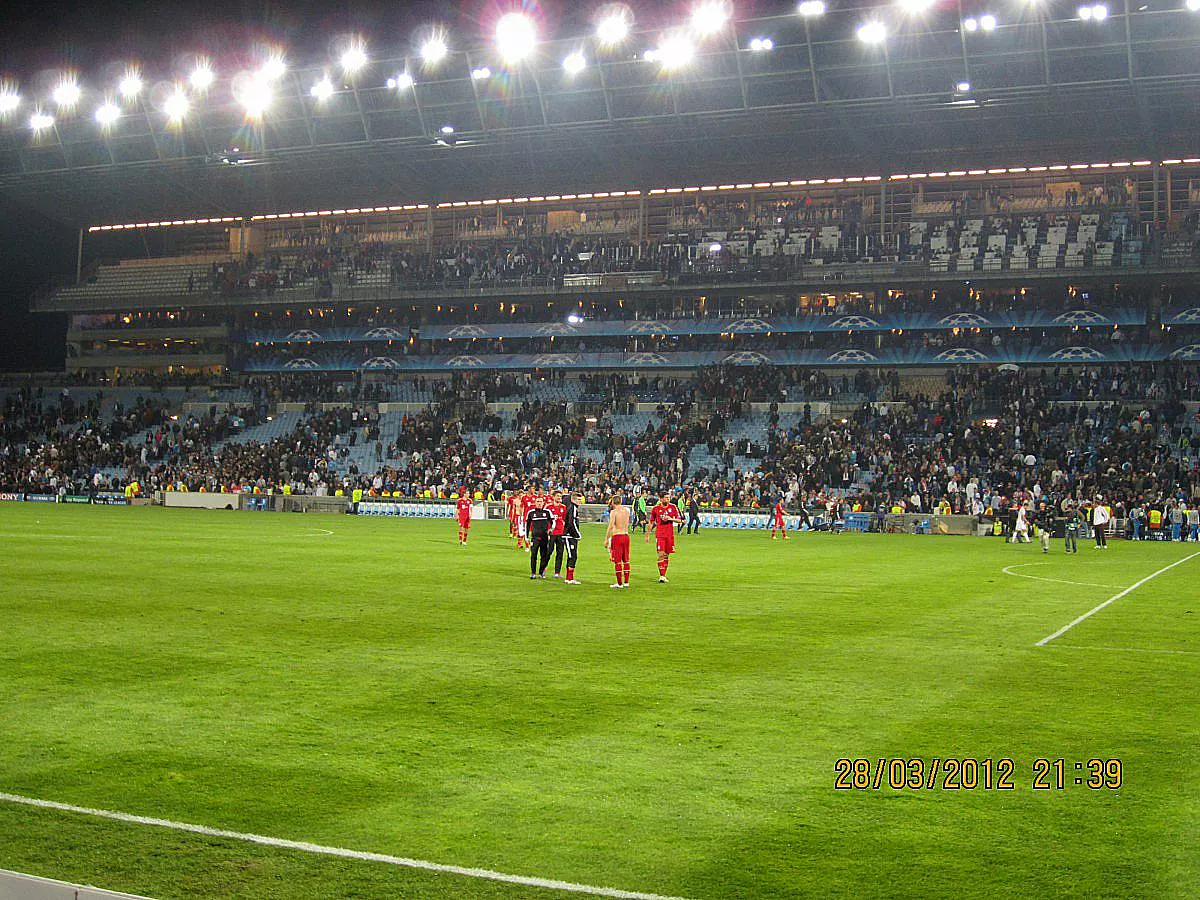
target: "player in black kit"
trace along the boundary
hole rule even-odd
[[[566,509],[564,532],[557,549],[555,560],[555,572],[559,572],[562,559],[562,550],[566,551],[566,584],[577,585],[582,583],[575,579],[575,571],[578,555],[578,548],[581,535],[579,517],[582,497],[573,495],[568,491],[563,493],[563,503]]]
[[[550,559],[550,532],[553,516],[545,507],[545,497],[539,494],[535,507],[529,510],[526,517],[526,534],[531,546],[530,559],[531,579],[545,578],[545,571]]]

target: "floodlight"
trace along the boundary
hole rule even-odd
[[[143,87],[143,82],[137,72],[129,72],[119,82],[118,89],[121,96],[126,98],[131,99],[139,95]]]
[[[1108,9],[1106,5],[1102,4],[1095,4],[1092,9],[1092,16],[1094,21],[1104,21],[1108,16]]]
[[[0,114],[6,114],[15,110],[20,105],[20,95],[14,91],[9,89],[0,90]]]
[[[691,63],[695,55],[695,46],[687,36],[682,34],[675,34],[666,38],[654,52],[654,59],[660,63],[663,69],[670,71],[682,68]]]
[[[445,135],[451,135],[455,133],[455,129],[453,125],[445,124],[440,129],[441,133]]]
[[[407,72],[402,72],[389,79],[387,83],[389,88],[400,90],[406,90],[412,87],[415,83],[412,75]]]
[[[750,50],[754,52],[764,52],[772,50],[774,46],[772,38],[766,37],[756,37],[751,40],[749,46]]]
[[[721,253],[723,249],[722,244],[718,242],[713,242],[708,248],[710,253],[714,255]]]
[[[67,107],[74,106],[79,100],[82,93],[81,89],[77,83],[73,81],[63,81],[53,91],[52,96],[56,104],[60,107]]]
[[[496,43],[501,56],[507,63],[517,63],[531,55],[537,43],[536,28],[532,19],[521,13],[507,13],[499,19],[496,29]]]
[[[969,82],[964,80],[957,83],[956,86],[956,93],[965,94],[971,92],[971,86]]]
[[[52,127],[55,121],[53,116],[37,110],[30,118],[29,123],[32,130],[37,131]]]
[[[985,14],[980,17],[979,22],[980,28],[985,32],[990,32],[996,29],[997,23],[996,16],[989,14]]]
[[[598,23],[596,35],[601,44],[610,46],[618,44],[626,39],[630,30],[630,22],[625,12],[615,12],[608,15]]]
[[[95,112],[95,118],[98,124],[102,126],[107,126],[111,125],[117,121],[121,114],[121,108],[110,102],[99,107]]]
[[[809,18],[819,16],[825,13],[826,9],[826,3],[822,0],[803,0],[798,7],[798,12],[802,17]]]
[[[887,36],[887,30],[884,24],[879,21],[871,21],[860,26],[857,32],[857,36],[860,41],[870,44],[878,44],[884,42]]]
[[[210,87],[215,79],[214,73],[210,66],[206,63],[201,63],[194,68],[189,78],[189,83],[194,90],[203,91]]]
[[[587,65],[586,59],[582,52],[576,51],[564,58],[563,63],[564,70],[570,75],[575,75],[583,71]]]
[[[245,110],[247,118],[258,119],[262,117],[271,105],[274,99],[274,94],[272,86],[265,72],[262,77],[252,77],[243,85],[237,98]]]
[[[281,56],[276,55],[269,58],[263,65],[260,71],[261,80],[266,81],[275,81],[281,78],[286,72],[286,64]]]
[[[313,84],[310,90],[311,96],[322,102],[327,100],[334,94],[334,87],[328,76],[324,76],[321,80]]]
[[[490,68],[485,66],[474,68],[471,73],[472,80],[486,80],[492,75]]]
[[[969,33],[974,33],[979,30],[979,21],[971,16],[963,21],[963,29]]]
[[[567,320],[568,324],[575,325],[581,324],[584,320],[581,316],[576,313],[572,313],[568,315]]]
[[[439,62],[447,56],[448,52],[448,48],[443,38],[439,36],[433,36],[426,40],[420,47],[420,54],[425,62],[431,64]]]
[[[1200,0],[1186,0],[1186,8],[1190,11],[1195,12],[1200,11]]]
[[[934,6],[936,0],[899,0],[899,5],[904,12],[910,14],[919,14],[925,12]]]
[[[349,74],[353,74],[361,69],[367,64],[368,58],[364,48],[361,43],[355,43],[343,52],[340,58],[340,63],[343,70]]]
[[[730,17],[730,11],[728,5],[720,0],[706,0],[692,10],[691,25],[694,32],[702,36],[711,35],[721,30],[726,24]]]
[[[185,117],[190,107],[190,103],[186,95],[181,89],[176,89],[176,91],[165,100],[163,106],[163,110],[171,121],[175,122],[179,122]]]

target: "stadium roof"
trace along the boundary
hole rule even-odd
[[[137,97],[121,98],[116,74],[47,74],[7,89],[21,100],[0,125],[0,192],[76,226],[118,221],[451,200],[522,193],[626,189],[719,179],[740,181],[940,168],[1196,155],[1200,123],[1200,15],[1183,0],[1115,8],[1102,20],[1082,19],[1073,3],[997,7],[995,28],[980,28],[986,10],[960,2],[918,15],[898,8],[841,6],[816,16],[787,15],[734,21],[704,39],[694,34],[695,58],[674,68],[645,56],[665,48],[674,32],[635,32],[613,49],[588,36],[542,41],[528,61],[509,65],[491,44],[458,49],[459,35],[447,34],[448,54],[434,65],[362,38],[360,67],[347,72],[338,57],[286,68],[264,88],[255,81],[271,57],[262,51],[237,63],[213,57],[214,84],[202,91],[188,86],[188,71],[141,72],[145,87]],[[867,43],[856,32],[867,21],[882,21],[889,33],[882,43]],[[79,100],[58,106],[53,94],[65,82],[80,86]],[[164,110],[186,96],[188,109],[174,122]],[[117,119],[102,127],[94,113],[108,104]],[[585,67],[567,72],[562,61],[579,52]],[[251,94],[266,111],[248,117]],[[36,132],[29,123],[35,112],[45,116]]]

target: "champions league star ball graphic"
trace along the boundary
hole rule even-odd
[[[938,325],[951,328],[957,328],[982,327],[991,325],[990,320],[980,314],[965,312],[961,312],[946,316],[939,320]]]
[[[302,358],[292,360],[285,364],[283,368],[287,370],[317,370],[321,367],[319,363],[309,358]]]
[[[773,360],[767,355],[759,352],[749,351],[739,351],[730,354],[722,360],[722,364],[745,366],[771,364]]]
[[[657,320],[631,322],[624,331],[628,334],[652,334],[650,335],[671,333],[673,330],[667,323]]]
[[[487,335],[488,331],[485,327],[476,325],[461,325],[450,329],[447,333],[447,338],[469,338],[482,337]]]
[[[1071,310],[1054,317],[1053,322],[1059,324],[1087,326],[1092,325],[1105,325],[1112,324],[1112,320],[1105,316],[1092,310],[1080,309]]]
[[[1200,324],[1200,307],[1194,307],[1182,311],[1172,318],[1170,324]]]
[[[572,325],[564,323],[549,323],[538,327],[533,333],[536,336],[550,336],[573,335],[578,333],[578,329]]]
[[[774,326],[766,320],[754,318],[733,320],[724,330],[728,333],[763,333],[775,330]]]
[[[878,357],[868,351],[859,349],[845,349],[830,354],[827,358],[827,362],[842,363],[865,363],[878,361]]]
[[[388,327],[378,327],[370,330],[365,333],[365,338],[381,340],[383,339],[390,340],[407,340],[408,335],[402,333],[396,329]]]
[[[1107,357],[1100,351],[1092,348],[1079,346],[1069,346],[1061,349],[1050,355],[1049,359],[1059,361],[1077,362],[1098,361],[1104,361]]]
[[[486,364],[480,357],[472,355],[459,355],[448,359],[446,365],[453,368],[473,368],[482,367]]]
[[[667,357],[661,354],[651,353],[634,353],[626,356],[624,360],[625,365],[632,366],[660,366],[667,365],[671,362]]]
[[[953,348],[939,353],[934,357],[934,361],[953,363],[978,362],[988,361],[989,357],[981,351],[970,348]]]
[[[1169,354],[1170,359],[1189,361],[1200,361],[1200,344],[1192,344],[1177,349]]]
[[[875,328],[879,327],[879,322],[867,316],[852,315],[838,318],[831,323],[832,329],[842,329],[851,330],[858,329]]]
[[[402,368],[401,364],[394,359],[389,357],[373,357],[363,362],[360,368],[371,370],[392,370]]]
[[[544,354],[536,355],[533,359],[533,366],[540,368],[544,368],[565,367],[577,365],[580,357],[576,354],[563,354]]]
[[[293,342],[309,342],[320,341],[323,339],[321,333],[312,330],[300,329],[292,332],[287,335],[287,340]]]

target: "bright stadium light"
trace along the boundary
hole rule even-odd
[[[215,79],[215,75],[211,67],[206,63],[200,63],[194,68],[189,77],[189,83],[194,90],[199,91],[205,91],[212,85]]]
[[[0,114],[7,114],[13,112],[20,104],[21,99],[19,94],[15,91],[10,89],[4,89],[0,91]]]
[[[178,123],[187,115],[190,107],[189,99],[181,89],[176,89],[176,91],[165,100],[163,106],[163,110],[170,121]]]
[[[766,52],[771,50],[775,47],[773,41],[770,37],[757,37],[750,40],[749,49],[754,52]]]
[[[364,47],[361,43],[356,42],[346,49],[342,54],[340,58],[340,63],[344,72],[351,75],[362,69],[368,63],[368,57]]]
[[[451,135],[455,133],[455,129],[453,125],[449,124],[446,124],[441,127],[440,132],[444,135]]]
[[[533,52],[537,42],[536,28],[531,18],[521,13],[512,12],[500,17],[496,27],[496,42],[501,57],[508,63],[517,63],[529,57]]]
[[[104,127],[110,126],[116,122],[120,117],[121,113],[121,109],[110,101],[96,109],[94,116],[98,124]]]
[[[613,46],[621,43],[628,37],[630,30],[630,21],[628,16],[623,10],[607,14],[597,25],[596,35],[599,42],[606,46]]]
[[[52,96],[55,103],[60,107],[70,107],[76,105],[80,99],[82,92],[77,82],[67,80],[59,84],[53,91]]]
[[[994,31],[997,26],[997,20],[995,16],[990,14],[984,14],[979,19],[979,25],[983,32],[989,32]]]
[[[321,102],[328,100],[334,94],[334,86],[327,75],[320,80],[313,84],[310,89],[310,93],[312,97]]]
[[[1186,7],[1189,11],[1196,12],[1200,11],[1200,0],[1186,0]]]
[[[445,58],[448,54],[448,47],[444,39],[440,36],[435,35],[424,41],[420,48],[420,54],[425,63],[430,64],[436,64]]]
[[[958,94],[965,94],[971,92],[971,84],[967,81],[963,80],[958,82],[955,87]]]
[[[883,23],[879,21],[872,21],[861,25],[857,31],[857,36],[860,41],[869,44],[879,44],[885,41],[887,36],[887,30]]]
[[[472,79],[478,81],[485,80],[491,77],[492,72],[489,67],[484,66],[472,69],[471,76]]]
[[[800,15],[805,18],[813,18],[824,14],[826,10],[826,3],[822,0],[804,0],[799,5],[797,10]]]
[[[413,87],[415,83],[413,76],[407,72],[402,72],[387,80],[387,86],[392,89],[401,90],[406,90]]]
[[[963,20],[963,29],[969,33],[974,33],[978,31],[979,27],[979,23],[977,19],[973,17],[969,17]]]
[[[692,10],[691,27],[696,34],[703,36],[712,35],[724,28],[730,17],[730,10],[728,5],[720,0],[706,0]]]
[[[124,76],[119,83],[118,90],[121,96],[127,99],[132,99],[138,96],[141,92],[143,88],[143,83],[141,78],[138,73],[131,71]]]
[[[282,57],[278,55],[274,55],[267,60],[260,69],[261,80],[266,81],[276,81],[283,77],[287,69],[286,64]]]
[[[251,77],[242,87],[236,98],[243,108],[248,119],[261,119],[274,101],[274,92],[267,74],[262,72],[262,77]]]
[[[1077,14],[1079,19],[1085,21],[1094,21],[1098,22],[1103,21],[1108,17],[1108,9],[1106,5],[1102,4],[1094,4],[1096,5],[1084,6],[1079,7]]]
[[[29,122],[30,127],[33,131],[38,132],[53,126],[55,121],[53,116],[40,111],[35,111],[31,116]]]
[[[576,51],[564,58],[563,63],[563,67],[567,74],[574,76],[583,71],[587,65],[586,58],[582,52]]]
[[[674,34],[664,39],[654,53],[652,59],[660,63],[663,69],[669,71],[677,70],[687,66],[692,62],[695,56],[695,47],[691,40],[684,34]]]

